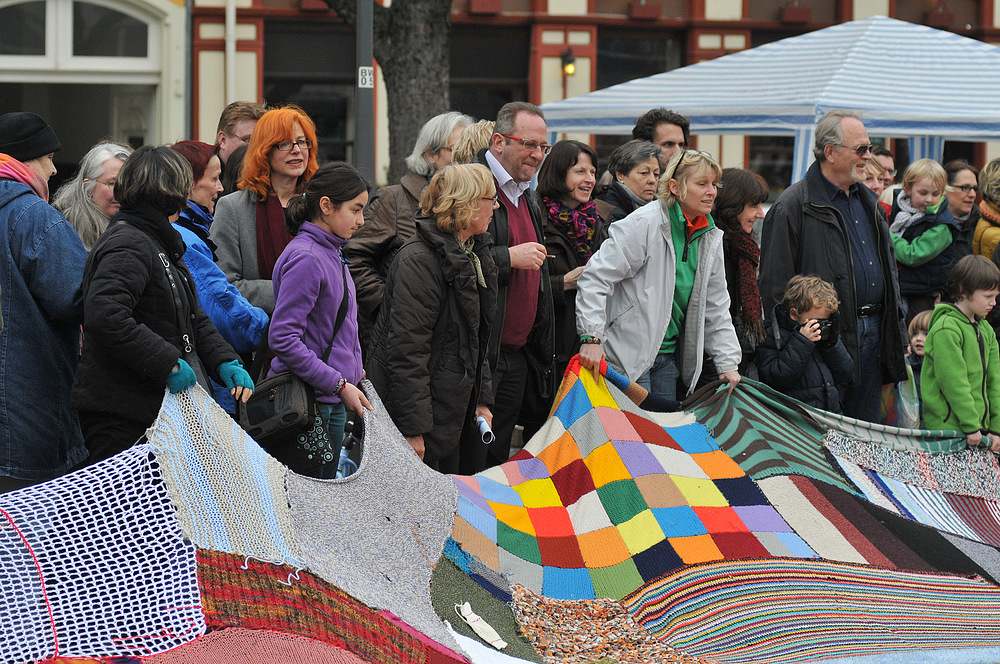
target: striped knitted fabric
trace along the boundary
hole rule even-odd
[[[357,472],[340,480],[319,480],[288,473],[287,492],[296,540],[309,569],[371,607],[390,611],[436,641],[456,650],[458,646],[432,609],[429,588],[434,564],[438,561],[452,527],[459,493],[451,480],[423,464],[393,424],[369,381],[362,384],[374,410],[365,417],[364,457]]]
[[[256,444],[215,401],[205,390],[197,386],[190,390],[166,395],[159,415],[147,433],[150,446],[162,468],[170,497],[177,509],[177,518],[186,537],[201,548],[224,551],[267,561],[301,567],[305,564],[295,542],[285,489],[285,475],[288,470]]]
[[[190,643],[159,655],[142,658],[143,664],[192,664],[196,663],[229,664],[367,664],[365,660],[345,650],[311,639],[296,635],[267,630],[254,630],[239,628],[229,628],[212,632]]]
[[[1000,503],[1000,466],[995,455],[984,449],[969,449],[949,454],[929,454],[921,452],[903,452],[894,450],[879,444],[857,440],[831,430],[827,435],[824,442],[827,448],[837,456],[864,468],[876,471],[881,475],[894,478],[929,489],[978,497]]]
[[[970,648],[983,649],[992,659],[974,661],[1000,661],[1000,588],[980,579],[941,574],[923,574],[815,560],[763,559],[712,563],[685,568],[652,583],[621,601],[640,624],[684,651],[726,662],[803,662],[907,651],[949,651]]]
[[[754,482],[716,444],[703,424],[665,427],[652,420],[613,384],[571,364],[549,420],[522,451],[505,464],[471,477],[453,477],[460,494],[453,538],[483,564],[536,593],[559,599],[619,598],[659,576],[686,564],[741,557],[815,555],[769,504]]]
[[[0,495],[0,586],[4,595],[0,605],[0,662],[33,662],[56,656],[103,657],[157,653],[190,641],[206,631],[197,582],[194,546],[184,540],[157,465],[152,462],[148,446],[143,444],[85,469],[46,483]]]
[[[286,632],[318,640],[348,651],[373,664],[423,664],[427,662],[464,662],[456,652],[446,656],[400,626],[314,574],[289,567],[250,561],[227,553],[198,550],[198,575],[204,601],[205,620],[211,627],[242,627]]]

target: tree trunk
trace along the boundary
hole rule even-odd
[[[449,110],[451,0],[394,0],[388,9],[376,3],[374,7],[374,56],[382,70],[386,85],[389,128],[390,165],[387,177],[388,183],[395,183],[407,170],[404,160],[411,152],[420,128],[431,117]],[[354,0],[325,0],[349,26],[355,27],[356,7]],[[363,119],[374,123],[374,117]]]

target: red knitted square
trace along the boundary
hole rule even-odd
[[[576,569],[585,566],[576,537],[567,536],[565,537],[537,537],[538,545],[543,566]]]
[[[584,495],[595,490],[594,482],[589,470],[583,460],[579,458],[552,474],[552,479],[563,505],[567,507],[575,503]]]

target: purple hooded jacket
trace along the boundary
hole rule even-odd
[[[328,232],[307,221],[278,258],[273,270],[275,306],[270,325],[269,344],[275,356],[271,363],[270,374],[288,370],[313,386],[318,403],[337,403],[341,401],[335,390],[341,377],[356,386],[364,374],[358,332],[356,290],[348,270],[344,267],[342,250],[347,240]],[[344,291],[344,277],[346,277],[349,295],[347,314],[325,364],[320,360],[330,341]]]

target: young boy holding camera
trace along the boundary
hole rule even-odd
[[[775,389],[808,405],[835,413],[842,412],[838,387],[848,381],[854,373],[854,362],[839,337],[837,312],[840,302],[833,285],[815,276],[796,275],[789,281],[781,304],[777,305],[768,320],[766,339],[758,349],[757,362],[761,380]]]

